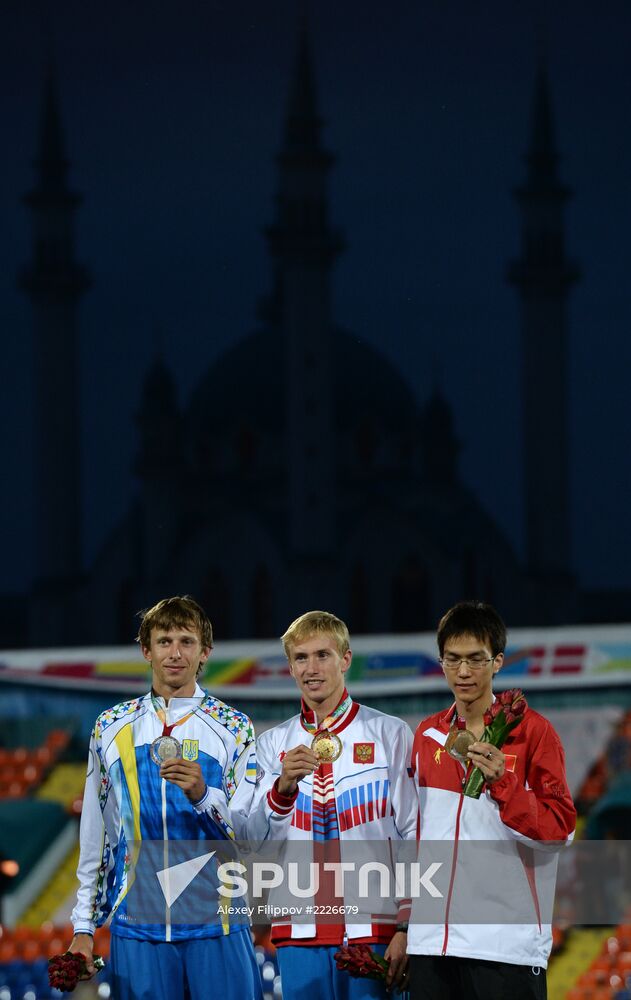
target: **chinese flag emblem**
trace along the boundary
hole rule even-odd
[[[505,754],[505,767],[506,771],[515,772],[516,766],[517,756],[512,754]]]
[[[370,743],[355,743],[354,746],[353,760],[355,763],[366,764],[370,764],[374,763],[374,756],[375,746],[374,741]]]

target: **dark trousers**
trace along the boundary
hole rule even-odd
[[[545,969],[500,962],[455,957],[409,955],[410,980],[409,985],[410,1000],[491,1000],[547,1000],[546,973]]]

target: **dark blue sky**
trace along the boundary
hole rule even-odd
[[[294,0],[88,4],[67,0],[49,10],[72,185],[86,196],[78,218],[78,254],[95,280],[80,309],[86,553],[89,561],[127,507],[134,486],[130,470],[136,442],[132,421],[144,375],[159,342],[175,373],[181,403],[213,359],[254,326],[257,298],[269,289],[269,268],[261,227],[273,218],[275,164],[295,48],[299,5]],[[339,157],[330,184],[332,222],[343,229],[349,244],[335,271],[335,311],[338,322],[383,350],[424,400],[437,376],[454,404],[464,476],[521,552],[522,530],[518,307],[516,294],[503,280],[507,262],[519,249],[519,217],[510,190],[522,180],[539,35],[532,6],[493,0],[475,6],[462,0],[405,0],[392,3],[320,0],[310,18],[325,145]],[[628,383],[631,366],[631,13],[627,0],[558,0],[546,14],[548,65],[563,177],[576,194],[567,209],[568,251],[580,262],[584,277],[570,298],[571,455],[575,568],[586,586],[631,585],[631,479]],[[30,306],[15,288],[15,276],[30,254],[29,217],[19,198],[31,186],[45,51],[42,7],[27,0],[0,10],[0,58],[6,83],[0,93],[3,162],[0,219],[0,318],[6,346],[1,411],[5,481],[1,511],[6,530],[2,591],[25,588],[34,573],[29,517],[37,476],[30,459]]]

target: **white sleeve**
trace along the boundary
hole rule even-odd
[[[417,792],[411,771],[411,758],[413,742],[413,735],[407,723],[400,722],[392,731],[389,752],[389,770],[391,785],[391,799],[394,823],[399,836],[404,840],[413,840],[417,837],[419,806]],[[412,899],[397,894],[395,898],[398,906],[398,921],[402,923],[409,921]]]
[[[390,742],[389,769],[391,788],[391,799],[396,829],[402,839],[412,839],[416,838],[419,807],[416,786],[411,774],[411,759],[413,740],[413,735],[410,728],[406,723],[400,722],[394,729]]]
[[[107,900],[107,889],[108,877],[114,866],[114,850],[117,844],[120,821],[118,805],[112,787],[108,771],[102,756],[102,746],[95,727],[90,740],[89,754],[80,826],[80,855],[77,873],[79,884],[76,904],[70,918],[76,933],[94,933],[95,927],[103,924],[109,914],[110,906]]]
[[[282,764],[279,758],[279,748],[274,730],[269,730],[260,737],[258,744],[258,760],[259,764],[255,796],[246,826],[248,840],[258,844],[268,840],[286,840],[291,826],[298,792],[290,796],[281,795],[277,789],[277,782],[282,770]]]
[[[256,787],[257,763],[257,743],[253,737],[242,747],[236,746],[231,760],[224,769],[222,788],[207,786],[204,797],[193,805],[197,813],[206,821],[208,834],[218,839],[247,839],[246,823],[251,810]]]
[[[281,772],[281,765],[275,747],[274,730],[269,730],[260,737],[247,763],[246,789],[243,782],[239,784],[235,793],[229,800],[218,788],[207,788],[203,799],[194,805],[197,811],[206,814],[211,821],[222,829],[223,836],[249,843],[255,847],[269,839],[286,839],[294,811],[294,804],[298,794],[288,797],[279,795],[274,785]]]

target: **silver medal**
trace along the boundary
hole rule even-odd
[[[175,737],[167,735],[156,738],[151,745],[150,754],[152,759],[158,766],[167,760],[182,757],[182,748],[180,743]]]

